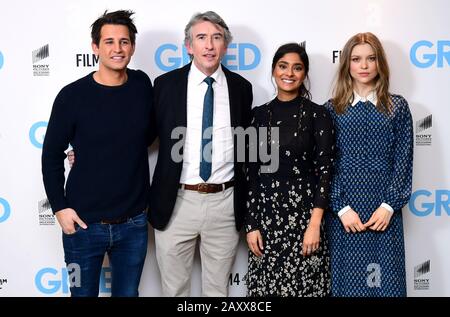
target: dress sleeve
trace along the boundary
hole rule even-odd
[[[259,229],[260,225],[260,217],[259,194],[259,189],[258,185],[259,181],[259,175],[260,165],[258,151],[258,146],[259,138],[258,136],[256,140],[250,139],[249,146],[249,161],[246,167],[247,181],[248,185],[247,206],[247,212],[245,220],[245,226],[246,232],[254,231]],[[256,114],[256,109],[252,109],[252,114],[251,127],[258,131],[259,125]],[[250,153],[257,154],[252,156]]]
[[[333,177],[331,185],[330,194],[330,206],[331,211],[337,215],[339,211],[348,206],[348,204],[343,197],[342,193],[343,193],[342,183],[336,170],[336,164],[337,162],[335,158],[333,161]],[[336,119],[336,115],[333,104],[330,99],[324,105],[331,117],[333,124],[335,134],[334,136],[337,144],[337,131],[335,125]],[[334,153],[336,157],[338,149],[336,144]]]
[[[385,193],[385,197],[384,202],[391,206],[395,210],[400,210],[409,200],[411,195],[412,185],[413,157],[413,133],[412,116],[407,102],[402,96],[394,96],[394,107],[398,107],[394,111],[394,133],[395,143],[393,155],[393,170],[388,188]],[[395,102],[395,98],[399,101]]]
[[[315,168],[318,175],[318,181],[314,198],[314,207],[317,207],[325,209],[328,207],[329,199],[330,186],[332,175],[332,170],[334,158],[335,146],[335,133],[331,117],[328,111],[321,107],[320,110],[314,113],[314,130],[315,152]]]

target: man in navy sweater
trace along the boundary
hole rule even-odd
[[[103,14],[92,25],[92,47],[99,60],[99,69],[63,88],[55,99],[44,142],[42,157],[42,169],[45,188],[49,201],[63,232],[63,245],[71,286],[71,296],[98,296],[100,276],[104,255],[108,254],[112,273],[111,296],[138,296],[138,287],[146,255],[148,234],[146,210],[148,206],[149,176],[147,149],[150,138],[150,111],[153,97],[151,81],[142,71],[131,70],[127,68],[135,49],[136,28],[131,18],[133,11],[117,11]],[[65,188],[64,162],[66,149],[70,143],[77,154],[77,163],[70,171]]]

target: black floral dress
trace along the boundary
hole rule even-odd
[[[267,133],[267,140],[259,134],[257,150],[259,159],[269,143],[279,149],[279,165],[276,169],[266,160],[260,160],[256,163],[251,163],[248,171],[249,195],[247,204],[249,211],[246,221],[246,231],[260,230],[264,243],[263,256],[259,259],[249,250],[249,269],[247,277],[248,296],[328,296],[330,289],[330,276],[328,244],[321,225],[320,248],[310,256],[304,257],[301,253],[304,233],[307,228],[313,207],[327,208],[334,149],[334,132],[331,119],[326,109],[302,97],[298,97],[291,101],[285,102],[276,99],[253,110],[252,126],[258,129],[262,127],[278,128],[279,134],[278,141],[275,133]],[[250,147],[254,149],[255,142]]]

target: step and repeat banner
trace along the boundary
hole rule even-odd
[[[165,1],[161,0],[97,1],[79,0],[63,1],[50,0],[32,1],[3,1],[0,5],[0,296],[70,296],[64,260],[60,228],[50,209],[43,186],[41,172],[41,151],[52,104],[61,87],[97,69],[98,60],[92,53],[90,42],[90,24],[106,10],[130,9],[136,12],[135,20],[138,30],[136,52],[129,67],[143,70],[153,79],[163,73],[185,65],[189,59],[183,43],[185,25],[195,12],[217,11],[229,26],[234,37],[223,63],[253,83],[254,107],[274,98],[274,91],[270,71],[272,56],[278,46],[287,42],[305,42],[310,59],[310,75],[313,100],[320,104],[329,99],[339,59],[339,53],[348,38],[356,33],[368,31],[375,33],[383,42],[391,68],[391,91],[403,95],[409,102],[414,122],[415,146],[413,193],[409,204],[403,209],[404,219],[408,296],[450,296],[450,217],[450,150],[447,142],[450,138],[450,21],[448,17],[450,2],[443,0],[368,0],[314,1],[292,0],[264,2],[257,0],[186,0]],[[161,292],[152,229],[140,291],[141,296],[160,296]],[[243,235],[230,281],[230,296],[244,296],[246,292],[247,250]],[[105,258],[100,287],[101,296],[110,296],[111,273]],[[197,254],[192,280],[192,295],[201,296],[201,268]],[[150,151],[149,160],[153,169],[157,152]]]

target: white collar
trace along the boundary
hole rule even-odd
[[[189,76],[189,80],[194,83],[198,85],[202,84],[204,80],[207,76],[198,69],[194,62],[192,62],[191,65]],[[222,65],[220,63],[219,66],[215,72],[210,76],[208,77],[212,77],[217,85],[222,86],[224,82],[225,79],[226,81],[225,75],[222,69]]]
[[[375,105],[377,104],[377,96],[375,90],[373,90],[366,96],[368,97],[362,97],[355,91],[353,91],[353,100],[351,105],[354,106],[360,101],[364,102],[368,101]]]

